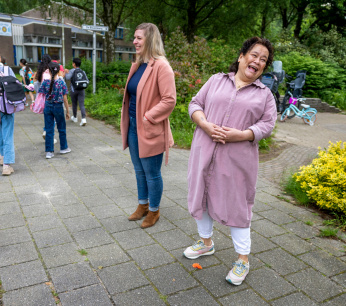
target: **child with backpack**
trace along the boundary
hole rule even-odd
[[[72,104],[73,115],[71,118],[72,121],[76,123],[77,121],[77,101],[78,101],[81,113],[81,119],[80,126],[86,126],[86,113],[84,104],[85,94],[85,90],[89,83],[86,73],[80,68],[81,64],[81,59],[77,58],[73,58],[73,69],[69,70],[65,68],[65,73],[66,80],[71,80],[70,93]]]
[[[66,123],[64,115],[64,105],[66,109],[66,120],[70,119],[67,95],[68,91],[65,82],[58,76],[59,70],[59,64],[51,62],[48,65],[51,76],[51,80],[44,80],[39,90],[39,93],[44,93],[46,98],[44,112],[45,129],[46,129],[45,145],[46,157],[48,159],[54,157],[54,118],[56,122],[60,141],[60,154],[65,154],[71,152],[71,150],[68,146],[66,136]]]
[[[21,68],[19,72],[22,77],[22,83],[25,85],[33,84],[33,77],[34,75],[29,66],[28,68],[27,62],[25,59],[21,59],[19,65],[20,63]],[[28,88],[24,87],[24,90],[26,95],[29,94],[31,101],[34,102],[34,97],[32,91],[31,92]]]
[[[15,157],[14,136],[13,138],[14,132],[14,113],[8,114],[0,110],[0,165],[3,165],[2,175],[7,176],[11,175],[14,171],[11,165],[15,163]],[[8,75],[14,77],[15,75],[10,67],[6,67],[6,73],[5,71],[5,67],[3,64],[0,68],[0,74]]]

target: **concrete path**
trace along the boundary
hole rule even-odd
[[[169,166],[163,167],[164,189],[161,210],[161,217],[157,225],[146,230],[140,229],[140,222],[128,222],[127,217],[136,207],[136,186],[134,173],[128,151],[122,152],[120,135],[112,128],[89,118],[87,126],[82,127],[69,121],[67,125],[68,143],[73,152],[64,156],[59,154],[59,145],[55,146],[57,155],[51,160],[45,160],[44,145],[42,137],[43,116],[34,114],[27,110],[16,115],[15,139],[16,149],[15,173],[9,177],[0,176],[0,276],[3,293],[2,301],[4,306],[21,305],[44,306],[55,305],[209,305],[346,305],[346,267],[345,242],[317,237],[323,220],[313,212],[281,200],[281,191],[276,184],[268,180],[281,164],[277,160],[261,164],[252,229],[252,254],[250,258],[251,272],[241,286],[232,286],[225,281],[225,277],[236,257],[229,234],[228,228],[215,224],[214,238],[216,254],[194,260],[188,260],[182,256],[183,250],[198,238],[195,222],[186,209],[187,184],[186,179],[189,150],[171,149]],[[192,267],[193,262],[199,262],[204,269],[195,271]]]

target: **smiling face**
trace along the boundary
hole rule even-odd
[[[145,39],[146,41],[144,30],[136,30],[134,36],[133,44],[134,44],[136,50],[136,54],[139,55],[144,55],[142,54],[145,44]]]
[[[269,52],[267,48],[260,44],[256,44],[253,48],[244,55],[240,53],[239,60],[239,65],[237,75],[239,75],[240,79],[245,82],[252,82],[256,80],[263,72],[267,62],[269,56]]]

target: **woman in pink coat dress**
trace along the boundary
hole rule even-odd
[[[163,182],[161,174],[161,168],[163,157],[163,152],[166,152],[166,164],[168,160],[169,147],[173,145],[173,139],[168,118],[175,106],[176,100],[176,91],[173,71],[166,58],[160,33],[157,27],[150,23],[142,23],[136,29],[133,42],[136,49],[136,62],[132,64],[125,89],[121,120],[121,129],[123,145],[123,149],[129,148],[136,175],[138,196],[138,206],[134,213],[129,216],[130,221],[140,220],[144,216],[146,216],[141,225],[142,228],[152,227],[160,217],[159,207],[163,190]]]
[[[275,124],[277,114],[274,97],[268,88],[261,83],[259,79],[264,70],[273,62],[273,49],[271,43],[265,39],[254,37],[245,41],[240,51],[239,58],[231,65],[229,74],[220,73],[212,76],[192,100],[189,106],[189,115],[197,125],[192,143],[188,169],[188,203],[189,211],[196,220],[199,234],[201,239],[184,251],[186,258],[194,259],[204,255],[212,255],[215,251],[212,238],[213,230],[213,220],[230,227],[234,247],[239,256],[233,267],[226,277],[227,281],[235,285],[240,285],[245,278],[249,271],[248,257],[251,245],[250,234],[250,226],[255,196],[255,192],[258,169],[258,142],[263,138],[270,136]]]

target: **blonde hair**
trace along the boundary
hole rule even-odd
[[[136,30],[144,30],[145,42],[142,54],[137,56],[136,61],[138,63],[148,62],[151,58],[158,59],[163,59],[167,60],[165,56],[165,53],[161,36],[157,26],[151,23],[142,23],[136,27]]]

